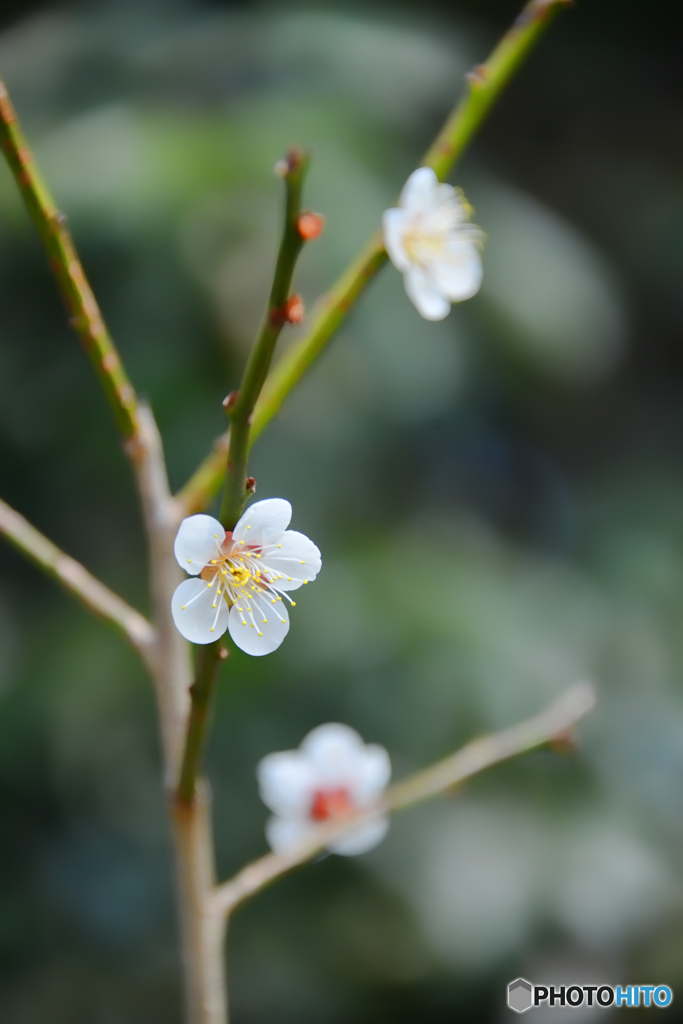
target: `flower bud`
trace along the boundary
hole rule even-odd
[[[311,212],[305,212],[300,215],[297,224],[297,230],[302,239],[306,241],[312,241],[320,236],[324,227],[324,219],[322,215]]]

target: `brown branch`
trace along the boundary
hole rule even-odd
[[[373,807],[326,824],[317,828],[314,836],[285,853],[271,853],[250,864],[229,881],[216,888],[213,895],[213,905],[227,916],[243,902],[283,875],[300,866],[351,831],[375,818],[445,793],[486,769],[511,758],[544,746],[560,738],[565,739],[567,733],[594,708],[596,701],[594,690],[588,683],[576,683],[551,705],[533,717],[499,732],[474,740],[456,753],[390,788],[382,801]]]
[[[152,653],[151,673],[155,684],[164,753],[164,770],[175,855],[187,1018],[187,1024],[225,1024],[227,1011],[223,956],[223,919],[212,907],[211,900],[214,878],[210,790],[199,783],[197,799],[183,805],[175,796],[189,711],[192,674],[189,645],[174,627],[171,611],[171,597],[183,575],[173,553],[173,545],[182,513],[170,493],[160,435],[151,410],[142,403],[139,408],[139,433],[133,460],[149,547],[153,618],[156,628],[156,640]]]
[[[83,565],[63,552],[35,528],[21,515],[0,499],[0,531],[14,547],[100,618],[116,626],[139,653],[146,664],[150,666],[156,631],[148,620],[86,570]]]

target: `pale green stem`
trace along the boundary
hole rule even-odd
[[[299,229],[302,187],[310,160],[309,155],[293,149],[282,163],[286,194],[285,212],[282,235],[270,294],[264,318],[251,350],[239,389],[227,398],[226,409],[230,424],[224,491],[220,517],[225,529],[232,530],[240,517],[248,494],[247,483],[247,466],[251,437],[253,411],[268,373],[277,340],[288,317],[287,306],[295,265],[305,241]]]

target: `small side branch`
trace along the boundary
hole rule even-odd
[[[251,350],[239,389],[226,398],[226,411],[230,421],[225,485],[220,518],[227,530],[232,530],[241,514],[247,497],[246,481],[252,414],[269,370],[275,346],[283,326],[287,322],[298,322],[301,317],[301,304],[298,298],[289,296],[295,266],[306,237],[301,228],[301,192],[311,156],[293,148],[285,159],[276,168],[284,179],[286,190],[285,216],[282,236],[266,313]]]
[[[466,76],[466,93],[454,108],[438,135],[424,156],[421,166],[432,166],[439,178],[445,177],[473,137],[492,107],[561,7],[571,6],[573,0],[530,0],[510,28],[502,37],[484,64],[476,65]]]
[[[82,343],[96,370],[124,437],[135,440],[138,431],[136,394],[105,324],[97,302],[86,278],[63,213],[58,209],[51,194],[40,173],[19,124],[5,85],[0,80],[0,145],[26,205],[41,237],[50,265],[71,315],[71,323],[80,336]]]
[[[22,516],[4,502],[0,500],[0,531],[12,545],[37,566],[59,583],[86,607],[102,619],[116,626],[142,657],[146,664],[150,666],[155,640],[155,631],[151,624],[139,613],[92,575],[77,561],[64,553],[36,529]]]
[[[419,166],[432,166],[440,178],[445,178],[474,136],[496,101],[559,9],[570,4],[572,0],[530,0],[508,32],[504,35],[485,63],[475,67],[466,77],[466,92],[453,109]],[[346,270],[316,304],[308,331],[287,350],[269,375],[254,411],[250,439],[251,444],[277,413],[285,399],[320,355],[343,322],[356,301],[387,259],[381,231],[377,231]],[[217,492],[223,479],[224,465],[219,446],[228,442],[226,434],[176,496],[188,513],[203,509]]]
[[[594,708],[597,699],[591,685],[579,682],[567,690],[558,700],[535,716],[509,728],[473,741],[446,759],[390,788],[381,803],[373,807],[319,827],[314,837],[294,847],[286,854],[268,854],[244,868],[232,880],[217,887],[213,894],[213,906],[228,915],[243,902],[285,874],[305,863],[358,826],[386,813],[400,810],[449,791],[466,780],[495,765],[557,741],[565,741],[574,726]]]

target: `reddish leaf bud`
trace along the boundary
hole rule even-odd
[[[293,294],[287,300],[284,306],[283,312],[285,321],[294,324],[298,324],[302,322],[304,315],[304,306],[302,298],[297,294]]]
[[[300,236],[306,241],[312,241],[321,235],[324,227],[324,218],[319,214],[311,212],[305,212],[300,215],[297,224],[297,229]]]

